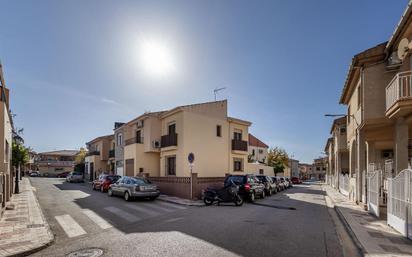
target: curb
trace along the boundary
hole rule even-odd
[[[358,250],[363,256],[367,256],[367,252],[352,229],[350,225],[346,219],[338,206],[336,206],[336,203],[333,198],[329,195],[328,190],[325,189],[323,184],[322,186],[321,184],[322,189],[326,192],[327,197],[330,199],[333,204],[333,207],[340,221],[341,221],[352,240],[358,249]]]

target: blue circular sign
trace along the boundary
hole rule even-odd
[[[193,153],[189,153],[188,158],[189,163],[193,163],[195,158],[194,154]]]

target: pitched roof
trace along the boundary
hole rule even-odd
[[[263,142],[254,136],[250,133],[249,134],[249,139],[248,137],[249,143],[249,145],[252,146],[265,148],[269,148],[270,147]]]
[[[335,127],[335,126],[345,124],[347,120],[347,116],[343,116],[345,117],[342,117],[335,119],[334,120],[331,127],[330,134],[332,134]]]
[[[348,71],[344,85],[339,102],[341,104],[347,104],[349,97],[353,91],[355,87],[351,87],[353,80],[359,73],[359,68],[367,64],[379,62],[384,60],[386,56],[385,50],[386,42],[384,42],[357,54],[353,57],[350,65]]]
[[[109,134],[109,135],[102,136],[95,138],[92,140],[86,143],[87,144],[89,144],[95,142],[99,140],[108,139],[113,139],[114,137],[114,135],[113,134]]]
[[[404,12],[401,17],[400,20],[397,25],[386,46],[387,50],[389,50],[393,47],[394,47],[395,42],[399,40],[399,36],[404,32],[407,26],[410,22],[412,11],[412,0],[410,0],[407,5]]]
[[[76,150],[55,150],[57,151],[43,152],[37,154],[40,155],[48,155],[65,156],[73,156],[78,155],[76,154],[80,151]]]

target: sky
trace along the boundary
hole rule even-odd
[[[346,113],[346,108],[338,103],[352,56],[389,39],[407,4],[408,0],[352,0],[340,1],[336,0],[206,1],[109,1],[100,0],[46,1],[0,1],[0,56],[7,86],[11,89],[11,109],[16,116],[14,120],[16,128],[24,128],[24,142],[38,152],[51,150],[79,148],[95,137],[112,133],[115,121],[126,122],[146,111],[157,111],[183,105],[214,100],[213,88],[227,87],[218,93],[218,100],[227,99],[229,116],[252,121],[250,132],[270,146],[280,146],[287,150],[290,156],[303,162],[312,162],[313,158],[321,156],[330,130],[331,118],[324,117],[324,113]],[[161,46],[154,49],[165,49],[167,59],[162,62],[166,72],[150,72],[150,66],[142,60],[144,44]]]

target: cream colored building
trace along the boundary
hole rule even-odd
[[[250,162],[256,162],[256,161],[263,164],[267,164],[267,162],[269,146],[253,135],[249,133],[249,145],[248,150],[249,158]]]
[[[9,107],[10,104],[9,99],[9,91],[6,87],[1,64],[0,62],[0,124],[1,124],[0,129],[0,164],[1,162],[0,169],[0,216],[3,211],[7,201],[9,201],[13,191],[13,176],[11,168],[11,163],[12,133],[13,129],[12,118]]]
[[[124,157],[125,175],[147,175],[153,177],[165,177],[169,176],[180,177],[190,177],[191,172],[187,158],[190,152],[195,155],[195,160],[191,171],[201,177],[223,177],[228,173],[243,173],[247,171],[248,141],[248,128],[252,123],[227,116],[227,100],[221,101],[181,106],[166,111],[146,113],[128,122],[121,127],[125,138]]]
[[[98,137],[86,143],[87,148],[88,152],[85,159],[85,178],[91,181],[97,178],[101,173],[108,174],[115,174],[115,148],[114,135],[107,135],[105,136]]]
[[[56,151],[44,152],[38,153],[38,157],[35,161],[35,165],[40,173],[41,176],[56,176],[63,173],[70,172],[74,170],[75,162],[75,157],[79,151],[75,150],[60,150]]]

